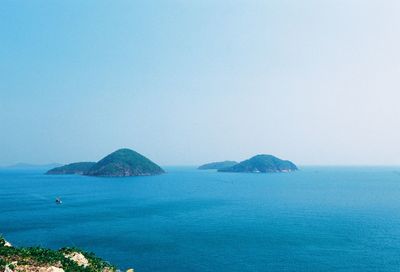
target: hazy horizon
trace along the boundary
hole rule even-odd
[[[295,165],[298,166],[300,171],[304,168],[308,168],[312,167],[319,168],[359,168],[370,167],[380,169],[378,168],[383,168],[400,167],[400,164],[299,164]],[[22,169],[25,167],[44,168],[49,169],[49,167],[57,167],[76,162],[82,162],[80,161],[73,161],[69,162],[53,162],[36,164],[27,162],[21,162],[10,164],[0,165],[0,168],[14,168],[19,169],[18,168]],[[196,168],[202,165],[207,163],[216,162],[216,161],[209,160],[198,164],[160,164],[161,167],[192,167]],[[99,160],[93,160],[93,162],[97,162]],[[243,160],[238,160],[236,161],[240,162]]]
[[[400,2],[351,0],[325,1],[310,0],[302,1],[129,1],[40,1],[4,1],[0,10],[0,73],[0,166],[22,163],[40,164],[98,160],[115,150],[124,147],[133,149],[161,165],[196,165],[219,160],[243,160],[257,154],[272,154],[300,165],[400,165],[400,106],[399,78],[400,66]]]

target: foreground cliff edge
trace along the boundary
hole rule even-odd
[[[218,169],[219,172],[234,172],[257,173],[271,173],[286,172],[290,172],[298,170],[298,167],[292,162],[287,160],[283,160],[271,155],[260,154],[262,155],[257,155],[249,159],[227,168]]]
[[[75,248],[63,248],[59,250],[52,250],[39,247],[32,247],[22,248],[14,247],[8,242],[1,237],[0,238],[0,271],[11,272],[83,272],[114,272],[119,271],[116,267],[97,257],[92,253],[85,252]],[[134,271],[131,269],[127,271]]]
[[[92,162],[86,162],[74,163],[51,169],[45,174],[76,174],[92,176],[107,177],[117,177],[140,176],[144,176],[157,175],[165,173],[163,169],[149,159],[135,151],[125,148],[116,151],[108,155],[96,163]]]

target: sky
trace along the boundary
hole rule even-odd
[[[400,0],[272,0],[268,1],[242,0],[161,0],[157,1],[47,0],[3,0],[0,6],[0,166],[21,162],[40,164],[55,162],[96,161],[120,147],[132,148],[162,165],[196,165],[207,162],[229,159],[241,161],[256,154],[272,154],[300,165],[400,165]]]

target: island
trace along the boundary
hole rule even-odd
[[[267,155],[263,154],[261,155],[257,155],[247,160],[241,162],[233,166],[225,168],[218,169],[219,172],[235,172],[258,173],[267,173],[286,172],[290,172],[298,170],[297,166],[293,163],[291,161],[285,160],[280,159],[272,155]]]
[[[217,170],[225,168],[231,167],[237,164],[239,162],[233,161],[225,160],[227,161],[215,162],[209,163],[202,165],[197,168],[200,170]]]
[[[39,164],[21,163],[17,163],[12,165],[6,166],[0,166],[0,168],[9,169],[16,169],[20,170],[21,168],[22,170],[29,169],[49,169],[61,166],[63,165],[58,163],[43,164]]]
[[[140,154],[130,149],[124,148],[125,149],[120,149],[110,154],[102,159],[98,162],[85,173],[85,175],[92,176],[122,177],[131,176],[141,176],[158,175],[164,173],[164,170],[159,166],[147,158]]]
[[[87,252],[74,248],[63,248],[59,250],[53,250],[40,247],[14,247],[0,236],[0,271],[11,272],[28,271],[61,272],[113,272],[120,271],[114,266],[96,256],[92,253]],[[131,269],[127,271],[134,271]]]
[[[117,177],[140,176],[144,176],[157,175],[165,173],[162,168],[147,158],[137,152],[127,148],[122,148],[108,155],[96,163],[92,162],[86,162],[74,163],[59,167],[50,170],[45,174],[75,174],[100,177]]]
[[[76,162],[78,163],[73,163],[58,167],[52,169],[46,172],[46,174],[51,175],[55,175],[59,174],[60,175],[73,174],[77,174],[82,175],[89,171],[89,169],[95,165],[97,163],[93,162]]]

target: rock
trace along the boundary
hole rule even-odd
[[[19,265],[14,267],[16,268],[15,269],[10,271],[13,272],[64,272],[64,269],[58,267],[52,266],[40,266],[40,267],[32,265]]]
[[[73,252],[69,254],[64,254],[65,257],[69,259],[74,261],[75,262],[80,266],[87,267],[89,265],[89,261],[87,259],[82,253],[77,252]]]
[[[39,272],[64,272],[64,269],[52,266],[45,268],[39,268]]]
[[[5,244],[4,242],[4,246],[8,247],[12,247],[12,244],[5,240],[4,239]]]

